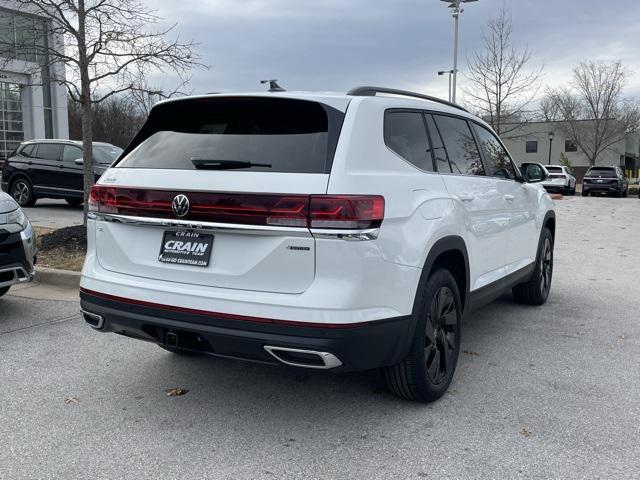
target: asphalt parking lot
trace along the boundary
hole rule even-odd
[[[638,243],[640,236],[640,199],[574,198],[558,201],[558,227],[553,287],[549,303],[540,309],[517,306],[508,295],[465,320],[462,353],[452,388],[439,402],[429,405],[410,404],[386,394],[376,372],[308,377],[287,370],[218,359],[176,356],[151,345],[112,335],[96,334],[79,319],[77,302],[51,301],[8,296],[0,300],[0,478],[179,478],[252,479],[351,478],[355,479],[468,478],[637,478],[640,470],[640,324],[638,317],[640,282]],[[190,390],[184,396],[168,397],[164,390],[177,387]]]
[[[34,226],[50,228],[61,228],[76,225],[81,225],[83,222],[83,211],[82,206],[76,207],[71,206],[63,200],[43,199],[39,199],[34,207],[30,208],[24,208],[25,212]]]

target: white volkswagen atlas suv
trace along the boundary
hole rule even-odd
[[[92,189],[89,202],[88,251],[81,279],[81,307],[85,321],[97,330],[153,342],[172,352],[193,352],[292,367],[296,369],[339,372],[381,368],[390,391],[409,400],[432,401],[440,397],[451,383],[460,349],[461,321],[466,313],[511,289],[517,301],[534,306],[546,302],[552,281],[555,218],[553,202],[540,184],[548,175],[540,164],[523,164],[521,171],[486,123],[457,106],[432,97],[385,88],[359,87],[346,94],[277,92],[196,96],[158,103],[131,144]]]

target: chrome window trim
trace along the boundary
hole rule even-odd
[[[244,234],[267,235],[280,235],[326,239],[338,239],[350,241],[365,241],[378,239],[380,228],[346,230],[293,227],[265,226],[240,224],[231,224],[211,222],[203,222],[173,219],[162,219],[145,217],[89,212],[88,218],[92,220],[132,225],[137,225],[158,228],[168,228]]]

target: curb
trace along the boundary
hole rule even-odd
[[[81,274],[80,272],[40,267],[36,267],[35,276],[35,281],[47,285],[78,289],[79,289]]]

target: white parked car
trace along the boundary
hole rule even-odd
[[[576,188],[576,178],[574,177],[566,166],[556,165],[547,165],[545,167],[549,173],[549,178],[542,183],[543,187],[550,193],[561,193],[565,195],[574,195]]]
[[[25,214],[12,197],[0,191],[0,297],[6,294],[12,285],[29,282],[33,279],[36,250],[36,237],[35,232]]]
[[[512,289],[517,301],[538,306],[547,300],[552,280],[555,219],[553,202],[539,183],[547,178],[543,165],[525,164],[520,172],[502,144],[486,123],[459,107],[431,97],[388,89],[360,87],[346,94],[276,92],[188,97],[159,103],[129,147],[92,190],[89,203],[88,252],[81,279],[81,307],[85,320],[95,329],[153,342],[172,352],[186,351],[288,366],[302,370],[344,371],[382,368],[389,390],[409,400],[430,401],[440,398],[452,380],[460,349],[462,315]]]

